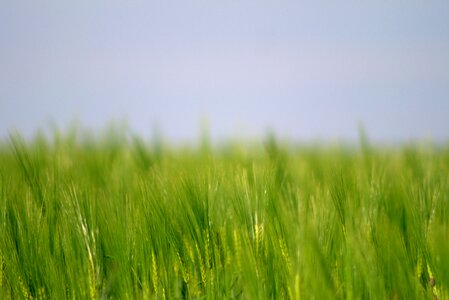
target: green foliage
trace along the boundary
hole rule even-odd
[[[159,138],[154,144],[135,137],[130,139],[123,133],[81,139],[73,132],[64,136],[56,134],[51,142],[41,136],[27,143],[17,135],[2,143],[0,149],[0,299],[53,299],[124,299],[229,298],[258,299],[274,298],[301,299],[426,299],[449,298],[449,148],[428,145],[411,145],[388,149],[373,147],[363,136],[361,147],[325,146],[288,147],[270,136],[261,148],[229,143],[219,149],[204,141],[198,148],[166,147]]]

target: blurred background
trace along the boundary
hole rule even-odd
[[[173,141],[196,141],[201,134],[201,124],[207,124],[210,136],[214,140],[233,138],[260,138],[270,131],[283,138],[299,141],[322,140],[358,141],[359,125],[363,127],[371,140],[383,142],[400,142],[425,139],[440,142],[449,140],[449,1],[441,1],[312,1],[28,1],[0,1],[0,137],[4,138],[14,129],[30,137],[39,129],[50,130],[55,126],[64,131],[74,120],[92,130],[100,130],[112,121],[126,122],[132,132],[148,138],[156,128],[164,138]]]

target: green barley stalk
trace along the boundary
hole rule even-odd
[[[150,142],[130,143],[126,137],[113,134],[84,138],[75,132],[65,135],[57,134],[54,141],[44,138],[28,141],[19,138],[0,144],[0,299],[62,298],[121,299],[263,298],[318,299],[346,298],[363,299],[419,299],[448,297],[449,258],[449,208],[447,198],[449,191],[449,145],[414,144],[391,147],[370,147],[336,146],[284,145],[275,141],[267,149],[259,146],[249,147],[237,143],[215,148],[209,144],[207,151],[191,147],[156,147]]]

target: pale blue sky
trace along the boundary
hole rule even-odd
[[[439,141],[449,139],[449,1],[443,1],[320,1],[112,1],[0,1],[0,137],[5,137],[14,127],[26,135],[48,127],[50,118],[64,129],[75,117],[85,126],[97,131],[111,120],[126,120],[133,131],[144,136],[151,136],[152,128],[156,125],[168,140],[195,140],[199,134],[201,121],[207,118],[213,139],[229,137],[261,137],[270,129],[280,136],[298,140],[323,139],[358,139],[358,125],[362,123],[372,140],[397,141],[432,138]]]

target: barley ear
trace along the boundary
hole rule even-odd
[[[158,271],[155,254],[154,255],[154,251],[152,251],[152,278],[153,286],[156,298],[157,298],[158,292],[158,282],[159,280],[158,275]]]
[[[3,273],[4,265],[3,257],[4,256],[0,255],[0,290],[3,286],[3,277],[4,277]]]

